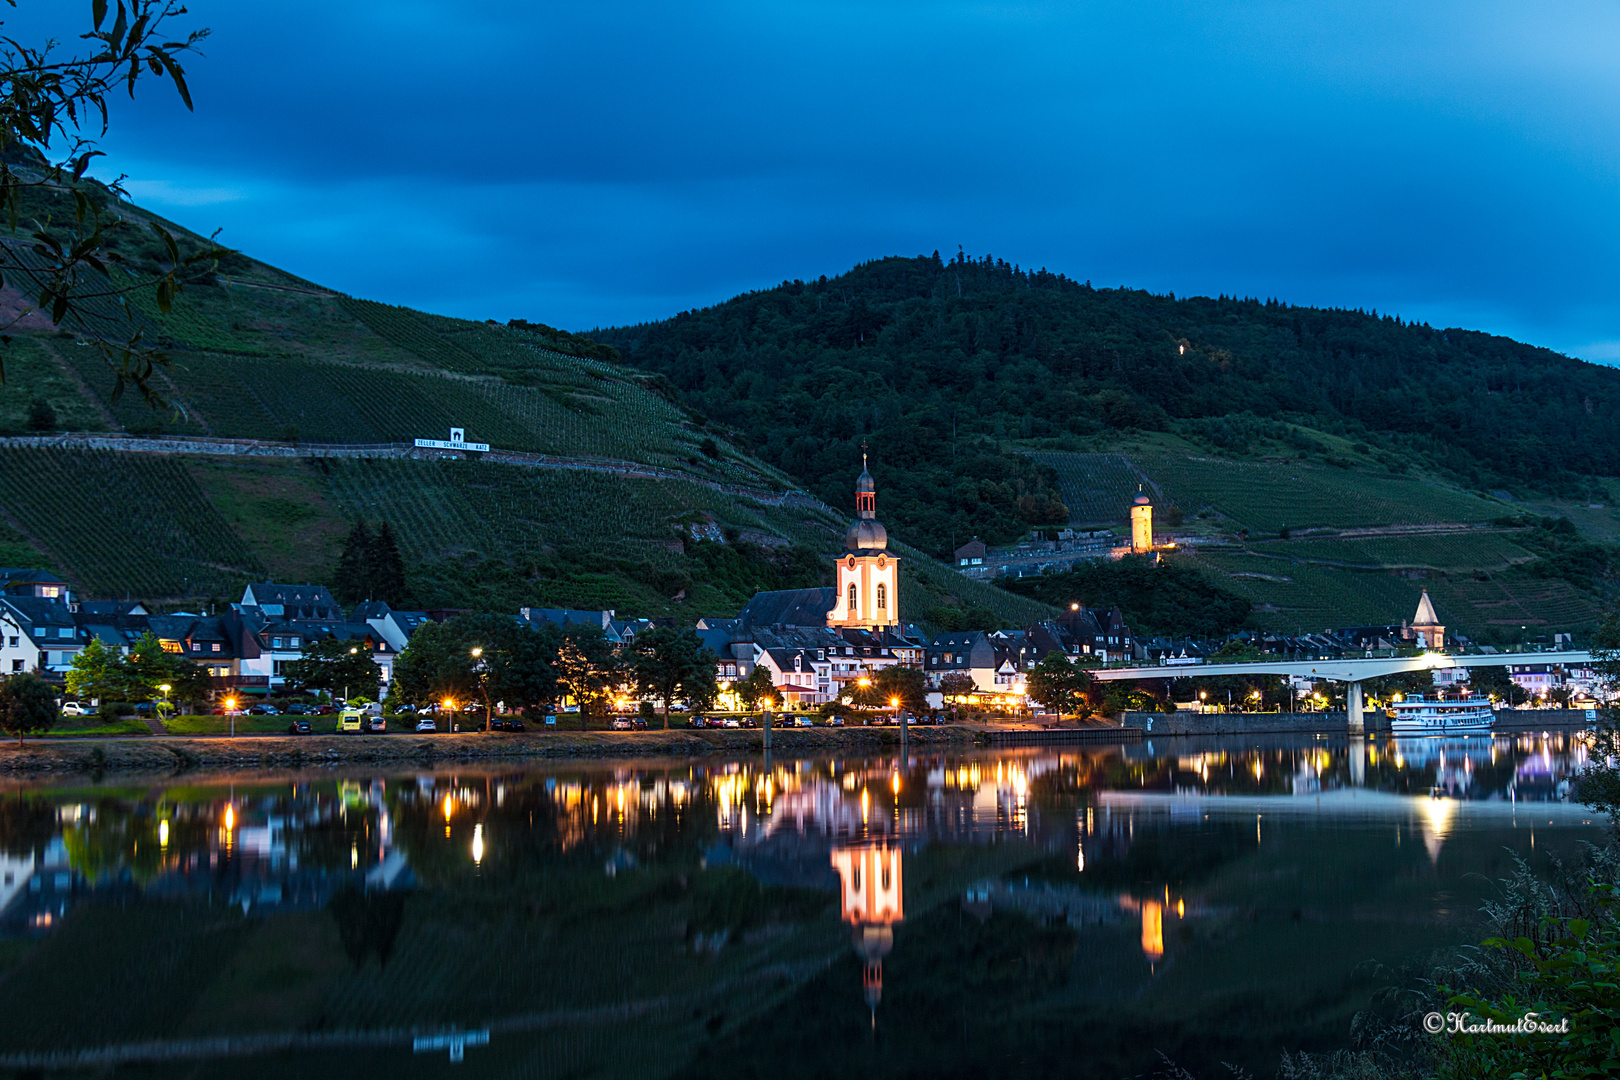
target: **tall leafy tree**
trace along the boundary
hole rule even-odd
[[[599,709],[603,700],[624,681],[624,672],[612,647],[599,628],[591,626],[570,626],[565,632],[559,646],[556,667],[559,684],[579,705],[581,730],[586,730],[588,715]]]
[[[479,680],[474,668],[475,662],[463,637],[456,628],[445,623],[428,622],[418,627],[397,660],[391,694],[402,702],[421,706],[435,704],[449,698],[459,706],[478,697]]]
[[[45,680],[33,673],[21,672],[0,680],[0,730],[18,736],[20,746],[26,733],[41,733],[50,729],[59,717],[54,690]]]
[[[920,671],[909,667],[893,666],[878,671],[873,678],[873,685],[882,707],[894,708],[897,701],[899,708],[915,713],[927,708],[926,696],[927,690],[925,675]]]
[[[283,665],[283,672],[289,683],[302,691],[319,690],[346,696],[357,691],[371,697],[380,683],[381,671],[363,642],[329,637],[306,643],[300,659]]]
[[[707,708],[717,694],[716,658],[691,629],[679,630],[669,627],[655,627],[638,635],[628,650],[630,663],[639,693],[663,699],[664,730],[669,728],[671,703],[679,698],[687,700],[696,708]]]
[[[1061,714],[1065,712],[1080,713],[1085,707],[1094,684],[1091,674],[1059,652],[1050,652],[1026,678],[1027,695],[1033,700]]]
[[[384,519],[372,539],[366,557],[366,569],[370,598],[396,605],[403,603],[406,593],[406,578],[404,561],[389,522]]]
[[[363,519],[357,519],[345,538],[336,569],[332,576],[330,587],[334,595],[343,603],[350,604],[370,598],[369,562],[372,537],[369,527]]]
[[[115,650],[107,648],[99,638],[92,638],[72,659],[65,679],[67,690],[83,701],[111,701],[121,699],[125,691],[126,679],[122,655]]]

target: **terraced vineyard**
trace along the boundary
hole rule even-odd
[[[95,597],[225,596],[264,574],[263,564],[218,513],[179,461],[168,457],[100,452],[0,448],[0,505],[12,526],[38,543],[55,567],[71,574],[82,590]]]
[[[1312,560],[1371,568],[1455,571],[1479,569],[1494,570],[1532,560],[1535,556],[1513,541],[1511,532],[1470,531],[1465,533],[1292,540],[1249,544],[1251,550],[1288,561]]]
[[[1322,527],[1343,528],[1395,525],[1484,522],[1513,512],[1509,506],[1410,477],[1376,474],[1304,462],[1237,461],[1191,456],[1142,456],[1137,462],[1181,509],[1189,514],[1208,507],[1242,528],[1274,533],[1284,528]]]
[[[1091,525],[1110,525],[1126,520],[1142,479],[1127,457],[1120,454],[1100,454],[1033,452],[1028,455],[1035,461],[1053,468],[1057,475],[1060,494],[1074,524]]]

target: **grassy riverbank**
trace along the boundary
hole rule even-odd
[[[134,771],[172,771],[206,768],[295,768],[352,764],[464,762],[490,760],[692,757],[762,752],[764,735],[757,730],[719,730],[628,732],[574,732],[359,736],[348,735],[200,737],[194,736],[109,739],[38,740],[0,747],[0,773],[29,775]],[[774,752],[803,754],[877,751],[901,743],[898,727],[789,729],[773,732]],[[913,728],[909,735],[912,746],[971,746],[976,733],[965,726]]]

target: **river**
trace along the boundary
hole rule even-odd
[[[428,772],[253,774],[7,786],[0,799],[0,1074],[243,1077],[662,1077],[985,1076],[1025,1070],[1110,1079],[1148,1073],[1167,1058],[1203,1077],[1230,1063],[1270,1077],[1282,1052],[1346,1047],[1358,1012],[1398,1013],[1385,993],[1484,933],[1478,909],[1519,856],[1539,866],[1603,835],[1598,820],[1566,796],[1585,750],[1565,734],[1348,742],[1288,736],[1150,740],[1140,745],[871,757],[478,767]]]

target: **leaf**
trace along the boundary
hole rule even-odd
[[[92,7],[93,25],[94,29],[99,31],[101,26],[107,14],[107,0],[92,0]]]
[[[177,244],[171,234],[160,225],[154,222],[151,227],[162,238],[169,253],[171,264],[177,265],[181,262]]]
[[[1588,921],[1583,919],[1571,919],[1569,923],[1569,927],[1571,934],[1576,941],[1584,939],[1589,929],[1590,925]]]
[[[170,279],[166,277],[158,282],[156,289],[156,299],[160,312],[168,315],[172,309],[172,284]]]
[[[118,0],[117,9],[117,17],[112,31],[108,38],[110,49],[115,54],[119,53],[128,25],[127,14],[125,7],[124,0]]]
[[[177,90],[188,110],[193,109],[193,105],[181,66],[171,57],[167,51],[159,50],[157,54],[175,84]]]

